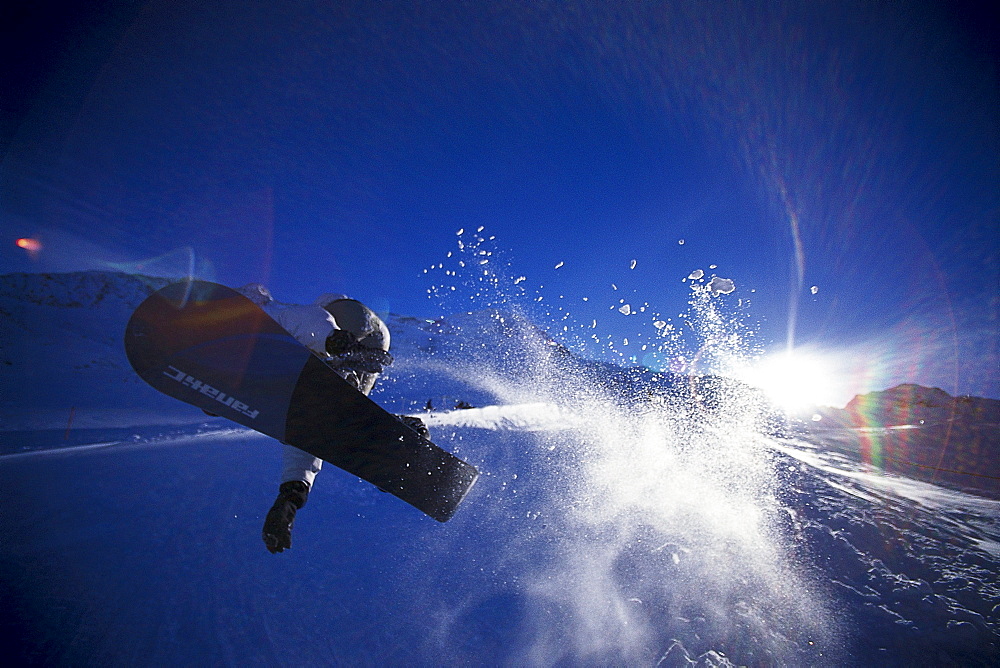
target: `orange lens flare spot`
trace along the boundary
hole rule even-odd
[[[41,251],[42,245],[38,240],[30,238],[20,238],[14,243],[19,247],[33,253]]]

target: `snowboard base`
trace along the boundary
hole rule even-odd
[[[428,441],[360,392],[287,332],[261,308],[231,288],[210,282],[193,280],[171,284],[152,294],[137,308],[126,327],[125,346],[128,359],[139,376],[160,392],[299,448],[369,482],[442,522],[451,518],[479,475],[475,467]]]

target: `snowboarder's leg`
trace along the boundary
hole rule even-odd
[[[296,513],[307,501],[309,488],[305,482],[297,480],[282,483],[279,488],[279,493],[272,507],[267,514],[262,532],[262,536],[266,547],[271,553],[277,553],[291,547],[291,531]]]
[[[280,482],[301,481],[311,488],[317,474],[321,469],[323,461],[304,451],[289,445],[284,445],[282,454],[283,468]]]
[[[291,547],[291,530],[296,512],[304,505],[316,475],[322,467],[322,460],[295,447],[286,445],[283,454],[283,469],[278,496],[265,521],[263,532],[263,539],[268,550],[273,553],[280,552]],[[328,338],[333,338],[336,345],[339,330],[350,334],[348,342],[357,342],[363,346],[384,351],[389,349],[389,332],[385,324],[369,309],[358,302],[345,299],[336,299],[322,308],[334,316],[339,327]],[[336,370],[347,382],[366,395],[371,391],[379,374],[369,371],[344,368]],[[418,425],[414,424],[407,425],[416,430],[423,426],[422,422]]]
[[[322,460],[292,446],[285,445],[283,452],[283,471],[277,497],[265,520],[262,536],[268,550],[273,553],[280,552],[291,547],[291,532],[296,511],[304,505],[316,475],[322,467]]]

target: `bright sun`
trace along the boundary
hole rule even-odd
[[[789,412],[817,405],[834,405],[836,392],[835,379],[831,364],[818,354],[800,351],[791,351],[769,355],[760,359],[741,374],[742,380],[764,391],[773,403]]]

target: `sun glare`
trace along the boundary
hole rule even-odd
[[[796,351],[768,355],[760,359],[742,373],[742,380],[764,391],[773,403],[789,412],[817,405],[834,405],[836,401],[836,380],[830,363],[817,354]]]

